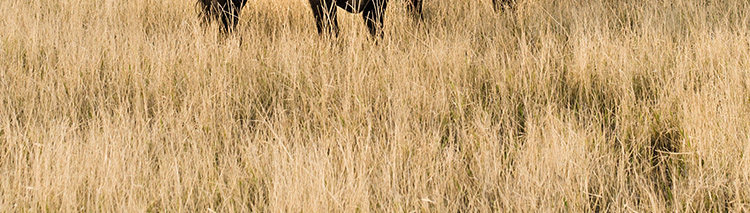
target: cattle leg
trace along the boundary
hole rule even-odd
[[[221,17],[221,19],[224,29],[225,32],[230,32],[234,30],[238,22],[239,18],[239,13],[240,9],[235,5],[231,3],[227,3],[230,4],[226,8],[222,8]]]
[[[321,35],[325,33],[332,33],[337,37],[339,30],[336,13],[337,11],[336,4],[334,4],[334,0],[309,0],[313,14],[315,17],[317,29],[319,34]]]
[[[386,10],[387,0],[373,0],[371,4],[366,7],[363,12],[363,18],[368,28],[370,33],[373,37],[377,37],[382,38],[383,36],[383,30],[384,14]]]
[[[424,0],[407,0],[407,7],[410,12],[414,15],[419,17],[422,18],[422,11],[423,5],[422,1]]]

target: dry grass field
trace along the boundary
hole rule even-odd
[[[401,0],[391,0],[386,18],[385,37],[375,44],[358,15],[340,13],[341,34],[334,38],[318,37],[307,0],[249,0],[235,34],[221,35],[216,24],[202,25],[194,0],[2,0],[0,8],[0,212],[415,212],[533,212],[584,211],[639,212],[750,211],[750,2],[738,0],[617,0],[519,0],[516,12],[495,13],[489,0],[426,0],[423,22],[411,17]]]

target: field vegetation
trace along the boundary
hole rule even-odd
[[[426,0],[422,22],[407,13],[404,1],[391,0],[386,18],[384,39],[377,41],[368,34],[360,16],[340,12],[341,33],[338,37],[318,36],[308,2],[304,0],[250,0],[234,33],[224,36],[216,24],[201,24],[195,0],[2,0],[0,8],[0,212],[152,212],[440,212],[675,211],[750,212],[750,1],[665,0],[661,1],[623,0],[519,0],[515,11],[495,13],[489,0]]]

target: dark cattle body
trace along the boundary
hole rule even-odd
[[[338,22],[336,18],[337,6],[351,13],[361,13],[371,35],[383,37],[382,31],[384,16],[388,0],[309,0],[316,22],[317,29],[319,34],[329,32],[337,35],[339,31]],[[217,20],[221,23],[223,31],[228,32],[234,29],[239,19],[239,15],[241,10],[247,2],[247,0],[198,0],[205,19],[210,20]],[[409,11],[413,14],[422,17],[423,0],[405,0]],[[495,10],[513,9],[515,4],[516,0],[492,0]]]
[[[242,8],[246,4],[247,0],[198,0],[199,5],[200,5],[205,19],[210,20],[219,20],[222,25],[222,29],[226,32],[233,30],[237,24],[239,19],[239,15]]]
[[[317,29],[319,34],[330,32],[337,36],[339,30],[336,12],[337,14],[337,6],[351,13],[361,13],[371,35],[381,37],[383,36],[382,32],[383,22],[388,0],[309,0],[314,17],[315,15]],[[409,9],[416,14],[421,14],[422,0],[407,0]]]

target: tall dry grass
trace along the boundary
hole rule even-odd
[[[490,211],[750,211],[750,2],[737,0],[607,1],[520,0],[516,13],[494,13],[489,1],[426,1],[424,22],[412,20],[401,1],[393,1],[388,11],[385,38],[375,46],[358,15],[341,14],[342,34],[337,38],[318,38],[307,1],[249,1],[235,35],[222,36],[216,25],[202,26],[193,0],[164,1],[150,0],[0,0],[0,131],[0,212],[37,211],[49,212],[98,211],[234,212],[255,211],[323,212]]]

